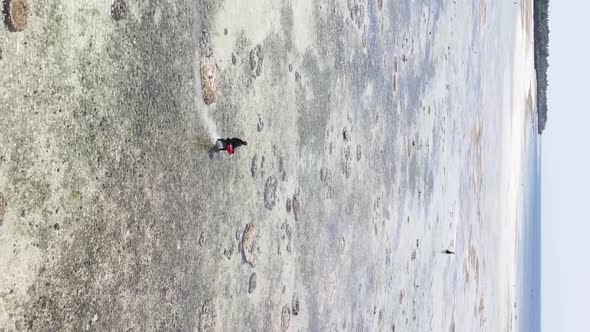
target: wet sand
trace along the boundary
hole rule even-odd
[[[6,202],[0,230],[0,327],[19,330],[339,330],[346,331],[515,330],[516,268],[523,198],[519,186],[533,121],[525,107],[532,79],[530,43],[530,0],[521,6],[482,0],[457,4],[425,1],[299,1],[292,3],[268,1],[127,2],[127,11],[113,16],[110,2],[92,3],[65,1],[35,1],[28,30],[17,33],[1,30],[0,89],[0,193]],[[208,30],[221,81],[215,104],[201,105],[194,65],[202,28]],[[198,111],[204,106],[223,137],[242,137],[250,143],[231,156],[220,152],[210,157],[202,143],[210,137]],[[446,248],[456,255],[441,254]]]

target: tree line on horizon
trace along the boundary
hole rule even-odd
[[[547,77],[549,49],[549,31],[548,16],[549,0],[534,0],[534,34],[535,56],[535,67],[537,79],[537,102],[538,124],[538,131],[540,135],[545,128],[547,120],[547,91],[548,81]]]

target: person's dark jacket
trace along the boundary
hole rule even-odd
[[[228,143],[229,144],[231,144],[234,149],[238,147],[243,145],[247,145],[247,142],[241,139],[237,138],[227,138],[225,139],[218,139],[222,144],[222,148],[221,146],[220,150],[227,150]]]

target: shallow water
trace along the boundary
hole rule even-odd
[[[532,64],[531,37],[520,28],[520,14],[521,8],[512,4],[480,1],[467,10],[464,6],[448,7],[433,16],[432,43],[425,42],[424,61],[418,68],[426,68],[424,76],[399,78],[415,80],[405,92],[402,86],[401,105],[408,108],[399,116],[404,119],[397,151],[411,150],[410,159],[398,158],[401,179],[401,192],[394,200],[394,206],[399,212],[397,234],[398,252],[411,251],[416,239],[421,240],[414,263],[399,266],[395,272],[412,276],[401,289],[413,295],[412,307],[402,307],[407,313],[411,308],[413,317],[408,323],[401,320],[400,325],[408,324],[415,330],[444,326],[459,330],[517,330],[517,304],[524,286],[516,271],[521,268],[522,234],[530,231],[522,228],[528,215],[531,191],[524,189],[532,175],[529,166],[537,157],[529,151],[536,151],[537,141],[532,104],[525,104],[528,94],[535,91]],[[457,253],[446,258],[438,252],[449,247]]]
[[[113,20],[107,3],[36,1],[32,29],[19,35],[0,31],[3,44],[0,138],[0,192],[8,202],[0,236],[0,326],[53,330],[159,330],[163,329],[196,330],[206,325],[220,331],[271,330],[439,331],[514,330],[527,305],[521,298],[528,275],[525,271],[530,233],[527,222],[532,190],[528,192],[535,149],[534,90],[529,11],[508,1],[303,1],[239,0],[179,2],[167,7],[153,1],[133,3],[125,19]],[[209,30],[221,81],[217,101],[200,113],[195,53],[202,28]],[[231,156],[223,153],[208,155],[202,145],[214,132],[224,137],[242,137],[250,143]],[[248,263],[241,243],[248,228]],[[300,305],[296,316],[293,303]]]

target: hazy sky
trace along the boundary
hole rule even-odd
[[[590,108],[589,104],[590,88],[588,81],[590,77],[590,17],[590,2],[583,0],[560,1],[552,0],[549,7],[550,30],[549,86],[548,99],[549,118],[542,139],[542,260],[541,289],[542,307],[541,311],[543,331],[590,331],[590,233],[590,196],[588,192],[590,185]]]

